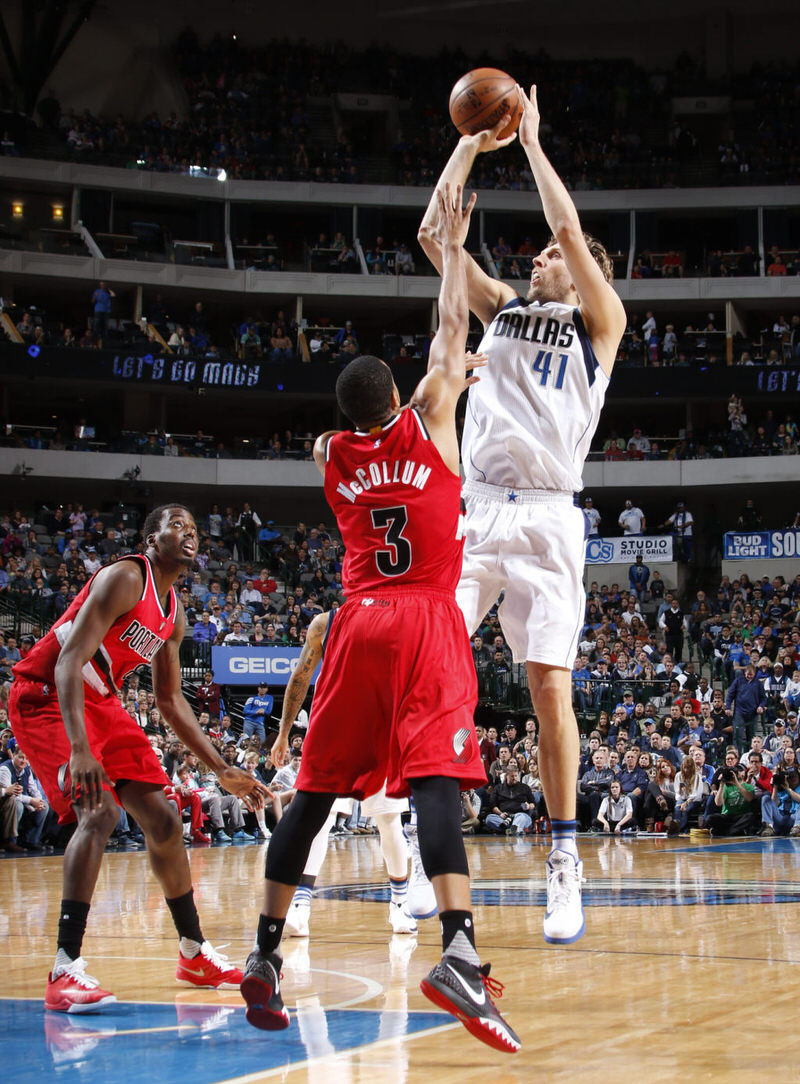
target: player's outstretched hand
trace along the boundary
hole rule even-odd
[[[466,240],[470,222],[471,213],[477,198],[476,193],[472,193],[466,207],[462,207],[463,195],[462,185],[458,184],[452,186],[449,181],[445,181],[443,186],[437,190],[439,204],[438,231],[438,241],[443,245],[449,241],[462,245]]]
[[[516,87],[522,113],[520,124],[518,129],[521,143],[526,146],[538,143],[540,119],[537,97],[537,89],[535,84],[531,86],[529,99],[518,83]]]
[[[470,141],[477,153],[491,152],[507,146],[516,139],[516,131],[504,138],[500,138],[500,132],[508,126],[508,116],[504,115],[494,127],[480,131],[472,135],[462,136],[462,141]]]
[[[474,371],[475,369],[487,366],[489,358],[487,354],[473,354],[468,350],[465,355],[465,368],[466,372],[464,388],[468,388],[473,384],[479,382],[480,378]]]
[[[272,798],[272,792],[262,783],[243,770],[233,767],[227,767],[217,773],[219,783],[230,793],[242,799],[247,807],[252,811],[263,807],[265,798]]]

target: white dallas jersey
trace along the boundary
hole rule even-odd
[[[579,310],[567,304],[531,302],[517,297],[501,309],[486,330],[478,350],[489,355],[488,364],[479,371],[480,381],[470,387],[461,448],[465,479],[502,487],[577,492],[583,488],[582,469],[603,405],[608,379],[597,361]]]

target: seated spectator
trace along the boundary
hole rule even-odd
[[[604,796],[592,826],[607,834],[621,835],[625,831],[633,831],[635,824],[633,818],[633,806],[630,798],[622,792],[619,780],[613,780],[610,785],[608,794]]]
[[[530,828],[536,808],[533,793],[528,785],[520,781],[519,767],[514,760],[508,760],[504,779],[493,787],[490,793],[488,804],[490,810],[485,819],[486,826],[490,831],[498,833],[504,831],[508,834],[522,835]]]
[[[706,818],[705,825],[715,836],[751,835],[753,824],[752,804],[755,800],[755,789],[753,784],[745,781],[745,769],[742,764],[735,767],[726,766],[721,772],[719,784],[713,792],[716,811]]]
[[[27,851],[42,851],[41,838],[49,807],[37,784],[26,755],[21,749],[16,748],[9,759],[0,764],[0,798],[13,795],[16,807],[16,822],[15,837],[9,837],[5,842],[5,849],[12,851],[17,849],[8,845],[13,843]]]

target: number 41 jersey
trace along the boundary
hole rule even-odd
[[[377,592],[385,588],[426,586],[453,593],[460,575],[463,545],[460,478],[447,468],[416,410],[408,407],[373,435],[362,431],[336,433],[327,443],[324,491],[338,524],[346,551],[343,567],[343,588],[346,595]]]
[[[462,443],[462,462],[466,479],[502,487],[577,492],[583,488],[582,469],[600,415],[609,379],[599,366],[579,310],[567,304],[531,302],[516,298],[504,307],[487,327],[478,351],[489,355],[488,365],[480,371],[480,381],[470,387]]]

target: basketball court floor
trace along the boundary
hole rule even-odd
[[[262,1033],[248,1026],[238,991],[200,991],[175,986],[176,938],[144,852],[109,853],[101,873],[84,949],[89,971],[119,999],[100,1014],[72,1016],[43,1012],[43,987],[54,952],[62,863],[60,856],[5,858],[0,861],[0,930],[5,968],[0,983],[0,1045],[4,1078],[16,1084],[118,1080],[127,1084],[216,1084],[224,1082],[286,1081],[290,1084],[468,1084],[627,1080],[742,1081],[767,1072],[777,1080],[800,1080],[800,1045],[796,1038],[796,981],[800,959],[800,840],[753,838],[697,844],[691,839],[590,837],[579,841],[585,864],[586,937],[560,949],[544,943],[541,933],[546,845],[542,839],[468,838],[479,952],[506,989],[499,1006],[524,1042],[519,1055],[503,1055],[480,1043],[423,997],[417,986],[440,954],[437,920],[421,921],[417,937],[392,936],[388,924],[388,892],[376,836],[333,838],[313,902],[310,939],[284,941],[283,996],[293,1018],[286,1032]],[[260,898],[265,845],[249,844],[191,849],[191,862],[201,919],[208,939],[240,966],[251,948]]]

